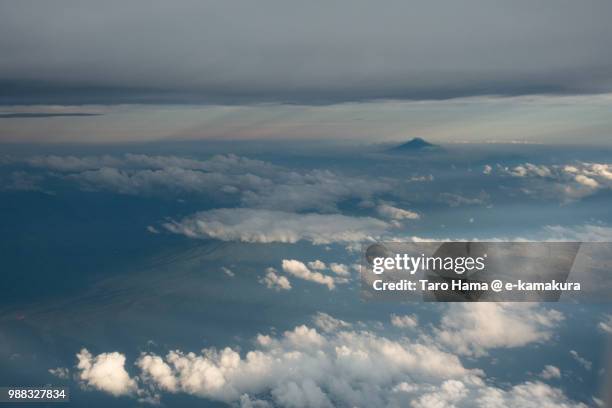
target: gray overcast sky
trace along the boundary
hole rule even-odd
[[[237,104],[257,102],[287,102],[301,104],[318,104],[385,99],[440,99],[488,94],[505,95],[606,93],[612,90],[612,1],[541,0],[483,1],[302,1],[169,1],[165,0],[75,1],[1,0],[0,13],[0,104],[187,103]]]
[[[133,141],[166,139],[237,138],[403,140],[417,135],[436,141],[510,141],[611,143],[612,129],[612,1],[538,0],[361,1],[357,0],[298,1],[84,0],[0,0],[0,142]]]

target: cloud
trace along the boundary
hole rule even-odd
[[[48,370],[49,373],[54,376],[60,379],[68,379],[70,376],[70,372],[68,368],[64,367],[56,367],[58,368],[53,368]]]
[[[556,241],[566,241],[589,242],[612,242],[612,228],[606,226],[586,224],[588,225],[574,226],[569,226],[553,225],[545,226],[544,230],[549,240]]]
[[[210,238],[226,241],[237,241],[259,243],[270,243],[274,242],[293,243],[303,240],[316,244],[345,243],[365,241],[383,233],[388,224],[380,220],[369,217],[351,217],[338,214],[300,214],[281,211],[243,208],[227,208],[200,212],[177,221],[171,221],[163,224],[168,231],[192,238]]]
[[[308,269],[302,262],[295,260],[282,260],[282,267],[283,271],[301,279],[317,283],[323,285],[327,286],[329,290],[333,290],[335,287],[335,281],[333,277],[322,274],[319,272],[313,272]]]
[[[172,392],[177,392],[179,382],[175,376],[175,374],[168,364],[167,365],[161,357],[154,355],[149,355],[143,354],[138,360],[136,364],[141,370],[144,381],[155,383],[160,390]]]
[[[327,268],[326,264],[323,262],[319,260],[315,260],[315,261],[308,262],[308,266],[310,269],[319,270],[323,270]]]
[[[570,355],[574,358],[575,362],[576,360],[585,370],[590,371],[592,367],[592,362],[579,355],[577,351],[573,350],[570,350]]]
[[[521,164],[512,168],[499,166],[498,170],[503,174],[531,180],[529,191],[534,190],[549,196],[560,196],[570,200],[579,199],[593,194],[601,190],[612,190],[612,165],[604,163],[577,162],[572,164],[560,165],[537,165],[530,163]]]
[[[540,382],[528,382],[511,387],[508,391],[492,387],[482,391],[478,400],[481,407],[529,408],[549,407],[562,408],[568,408],[572,407],[579,408],[587,408],[586,404],[573,402],[566,397],[561,390]]]
[[[138,388],[136,380],[132,379],[125,369],[125,363],[126,359],[125,355],[117,352],[105,353],[100,354],[94,357],[87,349],[82,349],[77,355],[78,362],[77,367],[79,371],[78,378],[84,386],[94,388],[109,393],[114,396],[130,395],[136,393]]]
[[[274,268],[270,267],[266,269],[266,273],[264,277],[260,279],[260,283],[265,284],[269,288],[277,291],[284,290],[289,290],[292,288],[289,280],[284,276],[279,276]]]
[[[141,154],[126,153],[122,155],[82,156],[65,155],[61,156],[55,155],[35,156],[24,159],[24,162],[30,166],[58,171],[69,172],[98,169],[106,167],[111,167],[125,169],[151,169],[180,168],[194,170],[203,170],[211,172],[243,172],[270,173],[274,171],[275,167],[268,163],[231,154],[214,156],[207,160],[200,160],[170,155],[156,156]]]
[[[399,208],[386,204],[380,204],[376,209],[379,215],[386,218],[396,220],[404,220],[408,219],[413,220],[420,219],[420,215],[415,212]]]
[[[85,191],[108,191],[130,195],[204,194],[208,195],[235,196],[242,206],[290,211],[301,211],[338,212],[337,204],[350,198],[368,199],[374,195],[391,189],[391,182],[385,178],[372,179],[366,176],[358,177],[349,177],[326,170],[317,169],[301,172],[295,171],[266,162],[233,155],[218,155],[206,160],[200,160],[175,156],[152,156],[140,154],[126,154],[118,156],[36,156],[25,159],[25,163],[32,167],[62,172],[66,179],[79,183]]]
[[[598,328],[604,332],[610,334],[612,334],[612,315],[606,315],[602,321],[598,323]]]
[[[450,193],[444,193],[440,194],[440,201],[447,203],[450,207],[456,207],[464,205],[486,205],[490,199],[489,195],[485,191],[481,191],[478,196],[474,197],[466,197],[462,195],[458,194]]]
[[[540,343],[551,339],[552,333],[551,329],[555,328],[564,318],[560,312],[553,310],[546,310],[535,304],[519,303],[488,303],[480,303],[458,304],[449,309],[442,318],[440,326],[434,331],[436,340],[443,344],[456,350],[459,354],[481,356],[486,354],[488,349],[518,347],[533,343]]]
[[[559,368],[555,366],[550,365],[546,365],[542,371],[539,375],[542,378],[546,380],[554,379],[558,379],[561,378],[561,372]]]
[[[158,195],[194,193],[199,194],[230,194],[250,188],[262,188],[270,181],[248,173],[238,175],[234,174],[217,173],[174,167],[158,169],[134,170],[129,170],[112,167],[103,167],[103,168],[67,175],[66,179],[75,181],[80,184],[83,189],[89,191],[107,191],[130,195]]]
[[[34,118],[42,118],[65,117],[84,117],[97,116],[102,115],[98,113],[68,112],[63,113],[45,112],[14,112],[12,113],[0,113],[0,119],[4,119],[27,118],[29,119]]]
[[[39,175],[33,175],[23,171],[14,171],[6,175],[0,175],[0,191],[44,191],[40,185],[44,178]]]
[[[352,327],[352,324],[347,322],[340,319],[335,318],[327,313],[322,312],[318,312],[313,318],[313,323],[320,329],[324,332],[328,333],[336,331],[342,329],[348,329]]]
[[[350,273],[348,268],[347,265],[342,264],[338,263],[331,263],[329,266],[330,270],[337,275],[344,277],[346,277],[350,276]]]
[[[395,2],[383,8],[367,3],[350,10],[345,2],[327,11],[324,19],[315,5],[306,3],[298,8],[269,0],[260,5],[190,2],[179,8],[167,11],[161,1],[148,2],[138,1],[129,7],[109,8],[93,3],[65,14],[65,2],[58,7],[17,2],[3,8],[4,20],[17,23],[4,25],[0,43],[0,51],[9,63],[0,66],[0,85],[4,91],[0,101],[4,104],[46,103],[50,104],[189,103],[222,103],[284,102],[309,104],[396,98],[409,99],[439,99],[487,94],[499,95],[600,93],[610,89],[608,39],[612,33],[606,18],[612,11],[608,2],[599,2],[586,9],[573,2],[562,3],[546,2],[546,7],[555,5],[555,14],[532,10],[528,3],[521,2],[504,5],[471,1],[463,5],[440,8],[426,1],[413,3]],[[434,23],[437,29],[424,42],[420,35]],[[30,45],[24,53],[24,38]],[[223,44],[213,40],[220,37],[224,39]],[[95,64],[112,60],[114,64]]]
[[[230,269],[226,267],[221,267],[222,272],[227,275],[227,276],[232,278],[235,277],[235,273]]]
[[[391,339],[366,330],[352,330],[350,324],[320,312],[314,319],[324,330],[321,334],[314,328],[302,325],[276,336],[258,335],[253,349],[241,353],[230,347],[204,349],[200,352],[170,351],[164,356],[153,353],[142,353],[135,363],[140,370],[138,377],[140,387],[149,389],[155,393],[182,393],[229,404],[239,404],[243,407],[268,407],[305,408],[341,406],[396,407],[484,407],[533,408],[545,406],[568,408],[587,406],[572,401],[560,390],[540,382],[525,382],[499,388],[486,378],[482,370],[466,368],[457,356],[444,351],[433,344],[407,338]],[[97,360],[100,356],[89,358]]]
[[[275,176],[275,182],[266,187],[265,191],[258,191],[251,189],[245,192],[241,202],[247,207],[270,208],[289,211],[300,211],[316,209],[320,211],[331,212],[337,212],[336,203],[352,198],[359,198],[365,201],[377,193],[391,190],[390,181],[384,178],[372,179],[368,177],[348,177],[339,175],[327,170],[316,170],[300,173],[288,171],[278,172]]]
[[[416,328],[418,325],[418,320],[417,316],[413,314],[411,315],[407,315],[399,316],[401,315],[391,314],[391,323],[394,327],[403,328]]]

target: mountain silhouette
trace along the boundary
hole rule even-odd
[[[418,137],[415,137],[409,141],[402,144],[389,149],[390,152],[411,152],[434,151],[439,150],[442,148],[438,145],[430,143],[423,139]]]

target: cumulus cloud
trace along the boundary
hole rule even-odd
[[[352,331],[350,324],[323,313],[314,316],[323,333],[302,324],[278,336],[258,335],[254,348],[242,353],[230,347],[219,349],[207,348],[199,352],[170,351],[164,356],[144,352],[135,362],[140,371],[138,378],[141,387],[150,389],[156,393],[182,393],[244,407],[277,407],[297,408],[345,406],[392,407],[481,407],[532,408],[545,406],[566,408],[573,407],[585,408],[585,405],[571,401],[562,391],[540,382],[524,382],[502,388],[492,385],[481,370],[466,368],[459,358],[430,343],[406,338],[390,339],[366,330]],[[89,356],[89,360],[99,360],[106,353],[95,357]],[[98,388],[110,393],[108,389]]]
[[[292,275],[298,278],[316,283],[327,286],[328,290],[333,290],[335,287],[335,281],[333,277],[325,275],[319,272],[314,272],[309,270],[307,266],[303,263],[297,260],[282,260],[282,267],[283,271]]]
[[[351,217],[338,214],[320,214],[314,213],[302,214],[260,209],[238,208],[229,208],[200,212],[179,221],[165,222],[164,227],[171,232],[184,235],[193,238],[212,238],[224,241],[235,241],[265,243],[279,242],[286,243],[293,243],[303,240],[316,244],[345,243],[364,241],[381,234],[389,226],[386,222],[370,217]]]
[[[177,391],[179,382],[175,376],[175,374],[168,364],[166,364],[160,356],[143,354],[138,360],[136,364],[141,370],[144,382],[154,382],[159,389],[164,391],[175,392]]]
[[[266,269],[266,275],[260,279],[260,283],[265,284],[269,289],[278,290],[276,291],[285,290],[289,290],[292,288],[289,280],[284,276],[278,276],[276,269],[270,267]]]
[[[77,368],[79,372],[78,377],[84,387],[90,387],[118,396],[134,394],[138,389],[136,381],[129,375],[125,368],[126,356],[118,352],[104,353],[94,356],[86,349],[82,349],[76,356],[78,360]]]
[[[338,263],[331,263],[329,266],[330,270],[337,275],[341,276],[342,277],[346,277],[350,276],[350,274],[348,266],[344,264]]]
[[[552,335],[552,331],[564,318],[560,312],[553,310],[547,310],[535,304],[519,303],[469,303],[453,305],[443,317],[439,328],[435,329],[435,337],[439,342],[455,349],[460,354],[480,356],[486,354],[488,349],[518,347],[533,343],[539,343],[549,340]]]
[[[498,166],[499,173],[511,176],[531,180],[531,185],[527,192],[534,190],[543,194],[561,196],[569,200],[582,198],[604,189],[612,189],[612,165],[604,163],[577,162],[572,164],[560,165],[538,165],[530,163],[522,164],[511,168]]]
[[[318,312],[313,318],[313,322],[318,328],[327,333],[335,331],[340,329],[344,329],[351,328],[352,324],[342,320],[334,317],[326,313],[322,312]]]
[[[319,270],[323,270],[327,268],[326,264],[323,262],[319,260],[315,260],[315,261],[308,262],[308,266],[310,269]]]
[[[578,362],[585,370],[590,371],[592,367],[592,362],[588,360],[581,356],[578,352],[574,350],[570,350],[570,354],[574,360]]]
[[[377,207],[377,211],[380,216],[390,219],[397,220],[404,220],[409,219],[411,220],[420,219],[420,215],[417,213],[412,211],[399,208],[386,204],[382,204]]]
[[[482,391],[477,402],[479,407],[536,408],[546,407],[565,408],[575,407],[576,408],[588,408],[585,404],[570,401],[561,390],[540,382],[528,382],[521,384],[515,385],[507,391],[500,389],[491,387]]]
[[[542,371],[539,375],[542,378],[546,380],[554,379],[558,379],[561,378],[561,372],[559,368],[555,366],[550,365],[546,365]]]
[[[391,323],[394,327],[403,328],[416,328],[418,325],[418,320],[417,316],[413,314],[411,315],[401,315],[391,314]]]

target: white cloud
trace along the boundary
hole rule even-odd
[[[573,164],[563,165],[538,165],[527,163],[512,168],[497,166],[501,173],[515,177],[530,179],[532,182],[531,189],[547,195],[555,195],[564,197],[569,200],[576,199],[590,195],[602,189],[612,189],[612,165],[603,163],[592,163],[578,162]]]
[[[316,210],[326,212],[337,212],[337,203],[350,198],[356,198],[367,200],[377,193],[391,190],[390,182],[384,179],[371,179],[367,177],[349,177],[340,175],[327,170],[321,170],[317,169],[302,173],[281,169],[273,176],[274,182],[266,185],[264,189],[257,190],[250,188],[245,190],[242,200],[242,205],[250,207],[275,209],[286,211],[311,211]]]
[[[221,267],[222,272],[228,276],[229,277],[235,277],[235,273],[230,269],[226,267]]]
[[[487,165],[484,166],[483,170],[483,174],[487,175],[491,174],[492,170],[493,170],[492,166],[491,166],[487,164]]]
[[[556,241],[566,241],[589,242],[608,242],[612,241],[612,228],[605,226],[586,224],[588,225],[576,226],[565,226],[555,225],[545,226],[544,228],[549,240]]]
[[[563,319],[563,315],[557,311],[544,309],[535,304],[521,303],[472,303],[458,304],[451,306],[443,317],[439,328],[435,330],[435,337],[440,343],[452,348],[460,354],[480,356],[486,354],[488,349],[517,347],[549,340],[552,335],[551,329],[557,326]]]
[[[136,364],[141,370],[144,381],[155,383],[162,391],[176,392],[178,388],[178,381],[172,369],[160,356],[143,354],[138,360]]]
[[[598,188],[600,186],[598,182],[595,180],[587,176],[580,174],[575,177],[575,180],[579,183],[587,187],[594,189]]]
[[[376,209],[379,215],[386,218],[395,220],[399,220],[412,219],[410,220],[420,219],[420,215],[415,212],[399,208],[386,204],[378,205]]]
[[[48,370],[49,373],[56,377],[60,379],[68,379],[70,375],[70,372],[68,368],[62,367],[56,367],[58,368],[53,368]]]
[[[542,378],[548,380],[553,379],[557,379],[561,378],[561,372],[559,368],[555,366],[550,365],[546,365],[542,371],[539,375]]]
[[[612,334],[612,315],[606,315],[602,321],[598,323],[598,328],[603,331],[609,334]]]
[[[340,263],[331,263],[329,267],[331,271],[335,273],[335,274],[343,277],[347,277],[351,275],[349,271],[348,266]]]
[[[315,270],[323,270],[327,268],[326,264],[323,262],[319,260],[315,260],[315,261],[308,262],[308,267]]]
[[[260,279],[260,283],[265,284],[269,289],[273,289],[278,291],[283,290],[290,290],[291,286],[290,282],[286,277],[278,275],[276,270],[270,267],[266,269],[266,275]]]
[[[349,323],[340,319],[335,318],[327,313],[322,312],[318,312],[313,318],[313,322],[317,327],[325,332],[331,332],[335,331],[339,329],[347,329],[352,327],[352,324]]]
[[[301,211],[338,212],[337,205],[341,201],[353,198],[368,200],[375,194],[391,190],[391,181],[383,178],[371,179],[367,176],[349,177],[326,170],[318,169],[300,172],[265,162],[232,155],[218,155],[206,160],[202,160],[173,156],[151,156],[139,154],[127,154],[120,156],[39,156],[25,159],[30,166],[62,172],[67,179],[78,182],[84,190],[97,191],[110,191],[122,194],[139,195],[181,194],[235,195],[243,207],[271,209],[290,212]]]
[[[224,241],[234,241],[268,243],[276,242],[293,243],[303,240],[310,241],[315,244],[346,243],[368,240],[383,233],[388,224],[380,220],[368,217],[351,217],[338,214],[301,214],[259,209],[235,208],[228,208],[200,212],[179,221],[165,222],[164,227],[171,232],[184,235],[193,238],[212,238]]]
[[[452,408],[457,403],[464,399],[469,393],[468,389],[461,381],[455,380],[447,380],[442,383],[440,387],[432,387],[425,393],[411,403],[411,407],[416,408],[430,408],[434,407],[445,408]]]
[[[592,362],[579,355],[579,353],[578,352],[574,350],[570,350],[570,354],[585,370],[590,371],[592,367]]]
[[[152,353],[141,354],[135,364],[142,371],[138,378],[141,386],[156,392],[182,393],[244,407],[277,407],[296,408],[345,406],[434,408],[465,408],[469,407],[494,408],[586,407],[567,398],[562,391],[540,382],[524,382],[499,389],[485,378],[482,371],[465,367],[457,356],[444,351],[430,343],[424,343],[407,338],[393,340],[368,331],[355,331],[331,316],[320,313],[316,317],[327,329],[323,334],[303,324],[278,336],[259,335],[254,349],[241,353],[229,347],[221,349],[207,348],[198,353],[173,350],[162,356]],[[96,361],[100,356],[88,357]]]
[[[540,382],[526,382],[512,387],[507,391],[497,388],[490,387],[482,390],[476,402],[478,407],[487,408],[554,408],[588,408],[585,404],[570,401],[561,390]]]
[[[223,191],[227,194],[234,194],[227,188],[234,188],[240,191],[245,191],[251,188],[262,189],[273,183],[269,180],[249,173],[237,174],[219,173],[176,167],[172,167],[157,169],[127,169],[111,167],[103,167],[98,169],[69,174],[65,178],[78,182],[84,190],[97,191],[109,191],[129,195],[148,195],[193,193],[216,194]]]
[[[138,388],[135,380],[133,380],[125,369],[126,356],[118,352],[104,353],[100,354],[94,357],[87,349],[82,349],[77,355],[78,363],[77,367],[79,371],[78,377],[83,385],[107,392],[115,396],[128,395],[136,393]]]
[[[525,164],[517,166],[509,170],[509,173],[514,176],[519,177],[537,176],[540,177],[552,177],[552,172],[547,166],[541,165],[536,165],[529,163],[525,163]]]
[[[413,314],[411,315],[401,315],[391,314],[391,323],[394,327],[403,328],[416,328],[418,325],[418,320],[417,316]]]
[[[333,290],[335,287],[335,282],[333,277],[322,274],[319,272],[313,272],[309,270],[305,264],[297,260],[282,260],[282,267],[283,271],[301,279],[317,283],[323,285],[327,286],[329,290]]]
[[[200,160],[169,155],[161,156],[153,156],[127,153],[119,156],[106,155],[100,156],[60,156],[54,155],[36,156],[25,159],[25,163],[33,167],[65,172],[74,172],[88,170],[94,170],[108,167],[126,169],[153,169],[178,168],[196,170],[202,170],[210,172],[242,172],[271,173],[276,170],[275,166],[265,162],[242,157],[231,154],[215,156],[207,160]]]

